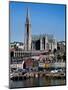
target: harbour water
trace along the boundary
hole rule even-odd
[[[65,78],[58,79],[50,78],[43,77],[39,78],[31,78],[24,80],[15,80],[17,81],[10,80],[9,84],[10,82],[10,88],[21,88],[34,87],[41,87],[52,86],[65,85],[66,83],[66,82]]]

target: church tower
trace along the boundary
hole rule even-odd
[[[25,27],[26,31],[25,29],[25,50],[28,50],[26,51],[31,50],[31,26],[29,18],[29,16],[28,7],[27,9],[26,20]]]

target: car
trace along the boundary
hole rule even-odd
[[[51,73],[57,73],[59,71],[57,70],[51,70]]]
[[[63,70],[62,69],[58,69],[58,72],[62,72]]]

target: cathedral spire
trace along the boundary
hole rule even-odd
[[[27,9],[27,19],[28,17],[28,7]]]
[[[29,13],[29,9],[27,7],[26,18],[26,24],[30,24]]]
[[[29,15],[28,8],[27,9],[26,14],[26,18],[25,29],[26,27],[25,34],[25,50],[31,50],[31,27]]]

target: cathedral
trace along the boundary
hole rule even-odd
[[[27,9],[26,19],[25,28],[25,33],[24,44],[24,48],[26,51],[33,50],[46,50],[46,51],[51,50],[54,51],[52,50],[57,49],[57,42],[53,35],[45,34],[37,35],[33,35],[32,37],[31,28],[31,24],[29,16],[28,7]]]

